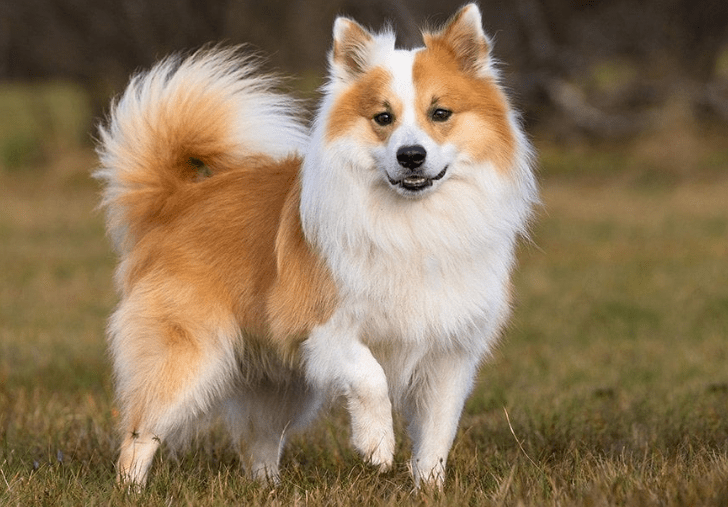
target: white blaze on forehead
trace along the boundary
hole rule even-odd
[[[395,115],[394,130],[389,140],[389,145],[400,146],[419,144],[428,148],[428,137],[424,132],[422,126],[418,123],[421,117],[417,110],[421,102],[418,98],[413,77],[413,72],[415,56],[419,50],[393,50],[388,56],[387,61],[382,63],[391,75],[390,89],[394,95],[393,102],[402,109],[394,111]]]
[[[413,81],[413,77],[414,51],[400,50],[393,50],[388,57],[384,65],[391,74],[392,78],[391,85],[392,92],[396,95],[396,100],[402,105],[403,110],[398,112],[397,123],[399,127],[403,124],[411,125],[415,123],[416,116],[415,111],[415,89]]]

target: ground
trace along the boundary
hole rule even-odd
[[[177,457],[162,453],[155,463],[148,490],[133,496],[114,486],[116,412],[104,335],[105,320],[117,301],[111,281],[115,258],[104,235],[102,214],[96,210],[99,186],[88,175],[95,162],[91,147],[55,141],[28,159],[6,159],[0,173],[0,505],[217,505],[239,503],[250,505],[726,505],[728,495],[728,154],[713,131],[690,128],[674,139],[668,131],[610,146],[535,136],[541,157],[543,201],[529,241],[523,243],[515,279],[514,317],[494,355],[485,366],[466,408],[451,457],[445,492],[413,492],[407,468],[408,446],[402,430],[394,470],[382,476],[363,464],[349,445],[346,414],[336,409],[304,436],[293,438],[282,459],[281,484],[271,488],[250,483],[243,478],[234,454],[219,435],[206,437]]]

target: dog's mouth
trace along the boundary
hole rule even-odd
[[[440,173],[433,177],[428,177],[421,175],[411,175],[399,180],[395,180],[387,175],[389,181],[392,186],[399,187],[411,192],[418,192],[432,186],[433,182],[442,179],[445,175],[448,169],[446,165]]]

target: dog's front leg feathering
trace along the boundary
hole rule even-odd
[[[341,309],[327,323],[314,329],[307,340],[302,344],[307,379],[319,389],[328,391],[335,395],[345,395],[351,420],[353,446],[372,464],[384,472],[392,466],[395,442],[393,427],[392,407],[388,391],[388,384],[383,368],[376,360],[367,346],[363,344],[359,338],[359,325]]]
[[[458,424],[465,401],[472,387],[474,378],[477,372],[478,362],[471,354],[463,353],[437,357],[433,356],[424,361],[420,375],[424,377],[417,387],[412,390],[405,402],[405,414],[409,422],[408,430],[413,446],[413,453],[411,461],[411,471],[416,485],[431,485],[439,488],[443,486],[448,455],[457,431]]]

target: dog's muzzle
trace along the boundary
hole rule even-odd
[[[398,186],[409,191],[416,192],[432,186],[433,182],[444,177],[448,168],[446,165],[440,173],[433,177],[429,177],[423,174],[421,167],[424,163],[426,159],[427,153],[424,147],[420,145],[401,146],[398,150],[396,156],[399,165],[406,170],[409,174],[398,180],[396,180],[387,175],[391,186]]]

